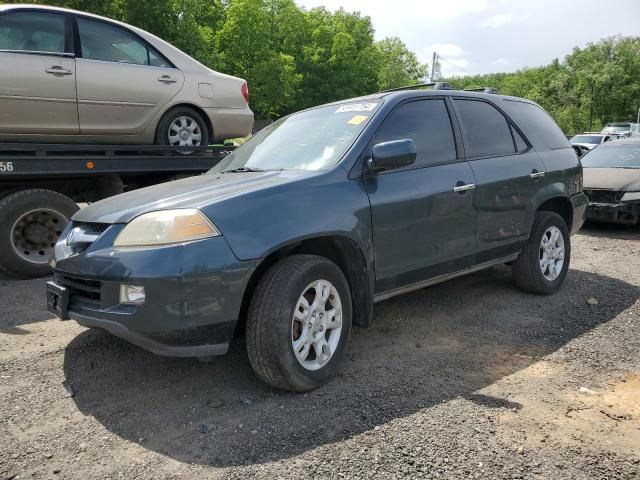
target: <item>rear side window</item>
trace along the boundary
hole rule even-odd
[[[453,161],[457,158],[454,138],[450,118],[443,99],[432,99],[415,101],[404,104],[394,110],[385,120],[376,135],[376,143],[396,140],[411,139],[415,142],[417,150],[417,157],[414,166],[425,166]]]
[[[482,101],[455,99],[456,110],[461,123],[463,139],[468,156],[473,157],[482,157],[514,154],[516,152],[510,126],[500,111],[490,104]]]
[[[65,18],[63,14],[24,11],[10,13],[0,16],[0,50],[24,51],[29,52],[65,53]]]
[[[513,100],[508,100],[504,99],[503,107],[508,115],[512,118],[523,132],[532,142],[537,149],[551,149],[566,148],[570,147],[568,140],[552,118],[541,108],[535,104]]]
[[[128,64],[166,67],[170,66],[153,49],[140,39],[124,28],[99,21],[95,21],[83,18],[78,18],[78,28],[80,37],[82,57],[88,59]]]

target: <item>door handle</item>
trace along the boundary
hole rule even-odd
[[[178,81],[168,75],[163,75],[159,77],[158,76],[158,81],[168,84],[175,83]]]
[[[453,192],[458,193],[462,193],[468,191],[473,190],[476,188],[476,184],[464,184],[463,182],[459,182],[453,187]]]
[[[45,72],[50,74],[59,75],[71,75],[73,72],[60,66],[52,66],[52,67],[45,69]]]
[[[546,172],[542,171],[538,171],[534,169],[530,175],[530,178],[534,179],[539,178],[541,178],[545,176]]]

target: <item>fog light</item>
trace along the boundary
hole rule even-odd
[[[120,289],[120,304],[136,305],[140,305],[144,304],[145,300],[145,291],[143,286],[121,284]]]

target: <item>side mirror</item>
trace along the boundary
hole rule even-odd
[[[414,163],[416,159],[417,153],[415,142],[411,139],[403,139],[379,143],[374,145],[371,158],[368,162],[368,170],[374,172],[391,170],[408,166]]]

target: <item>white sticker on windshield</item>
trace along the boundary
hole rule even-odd
[[[373,110],[378,104],[376,103],[356,103],[350,104],[343,105],[338,108],[335,113],[356,112],[364,112]]]

